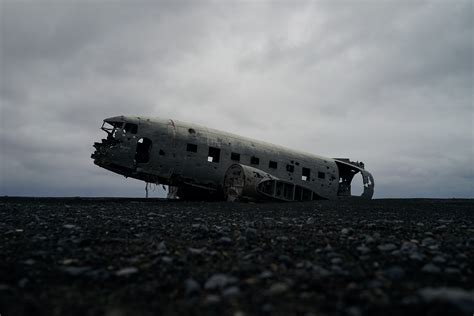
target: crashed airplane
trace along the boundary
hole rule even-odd
[[[269,200],[280,201],[305,201],[325,199],[354,198],[372,199],[374,191],[374,180],[371,174],[365,170],[363,162],[353,162],[346,158],[328,158],[296,151],[275,145],[201,126],[172,120],[142,117],[116,116],[104,120],[101,129],[107,133],[107,137],[100,142],[94,143],[95,151],[91,156],[95,164],[110,171],[150,183],[169,185],[170,192],[174,191],[181,200],[236,200],[259,201]],[[364,189],[360,196],[352,196],[351,191],[351,183],[355,175],[360,172],[362,176]]]

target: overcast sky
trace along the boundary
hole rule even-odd
[[[375,197],[474,197],[474,127],[473,64],[474,18],[473,1],[251,1],[17,1],[1,0],[0,5],[0,195],[63,196],[144,196],[144,183],[117,175],[95,166],[90,158],[93,143],[104,135],[99,129],[104,118],[117,115],[157,116],[191,122],[329,157],[347,157],[364,162],[375,178]],[[158,196],[163,193],[159,188],[150,195]]]

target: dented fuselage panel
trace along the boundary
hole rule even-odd
[[[105,119],[101,129],[108,134],[101,142],[93,144],[96,149],[92,156],[96,165],[127,177],[131,177],[151,183],[158,183],[178,187],[178,197],[186,199],[271,200],[291,201],[346,198],[351,196],[351,183],[354,175],[361,172],[364,183],[364,192],[360,197],[369,199],[373,196],[374,183],[372,175],[364,169],[364,164],[344,159],[326,158],[289,149],[268,143],[197,125],[178,121],[143,117],[118,116]]]

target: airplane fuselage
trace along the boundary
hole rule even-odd
[[[92,156],[96,165],[123,175],[152,183],[159,183],[180,188],[180,198],[196,198],[203,197],[224,198],[235,181],[228,173],[232,165],[235,176],[238,164],[248,172],[260,173],[257,179],[273,180],[273,194],[254,193],[252,198],[277,198],[278,187],[288,185],[285,197],[279,200],[289,200],[334,199],[340,197],[350,196],[350,183],[357,172],[361,172],[364,178],[365,189],[362,197],[371,198],[373,193],[373,178],[364,168],[363,164],[351,162],[347,159],[336,159],[323,157],[293,150],[272,144],[193,124],[172,120],[141,117],[119,116],[105,119],[102,128],[109,135],[100,143],[95,143],[96,150]],[[310,197],[300,197],[309,190]],[[250,185],[257,186],[260,180]]]

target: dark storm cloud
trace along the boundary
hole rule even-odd
[[[214,2],[186,1],[18,2],[2,1],[1,6],[0,46],[1,150],[1,194],[50,195],[142,195],[144,185],[137,181],[124,179],[94,166],[90,157],[92,143],[102,136],[98,129],[103,118],[123,114],[151,115],[190,121],[314,153],[335,157],[347,156],[363,161],[376,176],[376,197],[473,197],[473,6],[471,1],[435,2],[326,1],[268,2]]]

